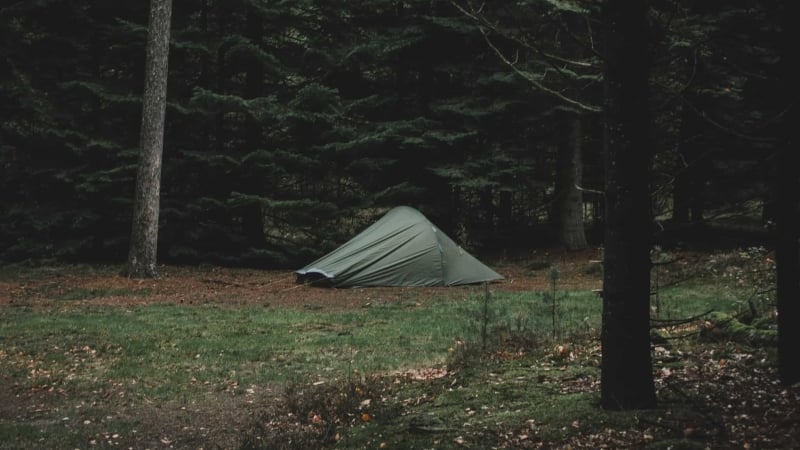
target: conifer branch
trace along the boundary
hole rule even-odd
[[[486,43],[498,57],[502,61],[517,74],[529,82],[538,89],[584,111],[595,113],[602,112],[602,108],[591,104],[586,104],[568,97],[561,93],[548,87],[543,84],[529,73],[519,69],[514,62],[508,59],[492,42],[484,28],[479,27]]]
[[[484,4],[476,9],[468,2],[471,10],[468,10],[454,0],[450,0],[452,4],[463,14],[477,23],[479,30],[488,46],[502,62],[518,75],[530,83],[536,88],[562,101],[583,111],[594,113],[602,112],[602,108],[598,106],[584,103],[569,97],[558,91],[546,86],[530,73],[520,69],[517,65],[518,54],[512,62],[492,41],[489,36],[490,31],[507,38],[522,46],[531,50],[542,56],[544,61],[557,72],[566,78],[567,76],[561,67],[557,66],[554,62],[582,67],[593,67],[591,63],[564,58],[549,54],[545,52],[525,39],[514,36],[509,36],[499,31],[497,25],[492,23],[481,14]]]

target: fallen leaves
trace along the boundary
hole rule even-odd
[[[665,343],[654,348],[655,369],[654,375],[662,406],[629,427],[609,427],[581,417],[567,417],[556,424],[527,418],[527,412],[519,413],[514,423],[502,422],[502,402],[478,401],[458,405],[456,415],[465,420],[414,421],[411,428],[429,440],[432,433],[441,443],[476,448],[641,448],[665,439],[688,439],[712,448],[793,448],[800,437],[800,387],[780,387],[766,353],[723,344],[685,354]],[[321,304],[327,309],[359,307],[373,290],[324,290],[293,286],[293,280],[277,272],[213,269],[213,284],[197,276],[198,269],[167,268],[163,271],[164,278],[143,288],[113,273],[104,275],[66,274],[57,286],[44,286],[49,280],[34,281],[11,294],[22,301],[47,302],[44,292],[64,292],[110,285],[114,291],[130,290],[130,295],[70,300],[70,304],[83,303],[132,304],[166,302],[178,303],[229,302],[240,304],[294,305]],[[341,408],[314,408],[314,414],[286,415],[287,406],[278,399],[262,400],[268,388],[239,383],[233,374],[212,390],[234,407],[205,410],[202,417],[215,415],[210,426],[232,423],[233,419],[224,417],[222,410],[241,412],[244,400],[270,405],[276,412],[262,423],[266,431],[289,437],[327,436],[338,443],[352,429],[381,430],[391,413],[402,414],[401,422],[436,407],[438,392],[426,388],[407,392],[400,399],[366,385],[347,386],[348,402]],[[382,374],[392,389],[429,384],[444,390],[468,390],[479,384],[512,391],[528,384],[554,395],[598,392],[600,382],[596,373],[599,348],[563,343],[543,347],[544,356],[532,364],[527,372],[504,373],[499,368],[479,379],[459,373],[457,378],[443,366]],[[23,392],[36,400],[23,405],[41,408],[40,397],[53,394],[67,395],[59,383],[80,367],[112,361],[117,351],[98,342],[73,341],[54,352],[65,361],[56,371],[37,354],[25,354],[13,348],[0,348],[0,359],[4,364],[29,376],[13,388],[13,395]],[[152,413],[162,407],[156,400],[135,396],[134,379],[124,386],[102,379],[85,404],[136,401],[139,414]],[[150,442],[158,440],[165,445],[179,443],[192,433],[164,419],[156,429],[148,430]],[[493,355],[487,364],[526,364],[530,355],[518,350],[502,350]],[[61,409],[56,417],[71,417],[69,425],[109,429],[100,419]],[[537,287],[534,282],[501,270],[512,282],[496,287],[526,290]],[[108,440],[131,439],[127,434],[104,432],[89,434],[95,445],[106,445]],[[381,303],[404,296],[403,290],[380,290]],[[334,380],[317,380],[311,386],[322,391],[334,384]],[[188,384],[210,391],[209,382],[192,377]],[[399,448],[389,439],[375,442],[371,448]],[[191,353],[191,357],[207,359],[208,354]],[[457,340],[451,350],[456,351],[464,344]],[[440,296],[451,291],[431,290]],[[327,400],[336,399],[340,392],[334,392]],[[170,412],[161,412],[160,420],[166,418]],[[587,370],[571,370],[579,365]],[[182,420],[188,413],[181,411]]]
[[[98,304],[122,306],[139,306],[160,303],[191,305],[223,302],[227,304],[284,306],[301,308],[305,305],[322,305],[326,309],[357,309],[368,303],[399,301],[406,297],[409,288],[381,288],[379,299],[374,298],[376,289],[323,289],[295,284],[295,276],[290,270],[274,271],[237,268],[210,267],[196,268],[164,265],[159,267],[161,278],[157,280],[137,280],[119,276],[120,266],[94,266],[90,271],[84,266],[63,265],[50,268],[24,280],[7,282],[0,280],[0,304],[25,304],[36,305],[51,304],[54,297],[70,297],[70,304]],[[559,261],[559,269],[562,273],[560,286],[565,289],[594,289],[600,286],[598,277],[585,274],[582,270],[588,260],[596,257],[594,249],[581,252],[565,252],[551,255],[553,259]],[[515,262],[508,262],[495,266],[496,270],[505,276],[506,280],[493,286],[495,290],[519,292],[546,288],[548,281]],[[417,290],[425,290],[435,297],[463,296],[463,290],[448,288],[413,288]],[[53,281],[52,273],[58,273],[57,283]]]
[[[443,378],[449,375],[449,371],[444,367],[431,367],[427,368],[414,369],[392,372],[389,375],[398,376],[414,381],[428,381]]]

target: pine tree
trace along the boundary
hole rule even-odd
[[[112,28],[117,16],[130,17],[138,12],[136,8],[119,7],[110,12],[100,5],[78,7],[68,2],[22,2],[1,10],[5,26],[1,49],[8,79],[3,85],[4,146],[7,176],[2,177],[6,194],[1,236],[9,238],[8,245],[3,245],[3,258],[13,260],[29,258],[87,259],[108,258],[110,252],[121,251],[124,244],[124,197],[132,179],[132,158],[128,150],[136,133],[126,134],[124,125],[136,107],[138,99],[113,83],[128,76],[125,69],[130,60],[125,47],[117,47]],[[111,47],[120,61],[109,62]],[[126,36],[125,43],[133,40]]]
[[[140,153],[134,201],[131,241],[126,272],[127,277],[150,278],[158,277],[157,262],[158,225],[162,158],[167,92],[169,41],[172,0],[151,0],[148,28],[148,33],[140,142]]]
[[[460,12],[475,23],[483,38],[483,45],[489,49],[494,58],[504,63],[507,70],[525,83],[536,96],[531,96],[532,104],[538,106],[539,114],[529,120],[549,124],[550,135],[538,140],[548,142],[532,150],[541,154],[547,154],[545,170],[539,169],[540,173],[550,174],[548,178],[535,180],[538,184],[546,186],[545,202],[551,205],[543,208],[551,213],[549,219],[552,230],[549,234],[571,248],[581,248],[587,245],[583,225],[583,197],[580,189],[585,183],[576,177],[575,167],[582,165],[583,151],[592,147],[583,144],[582,139],[565,146],[563,123],[592,122],[600,109],[600,58],[593,44],[596,38],[591,24],[597,12],[596,6],[589,2],[552,2],[548,1],[500,2],[478,6],[475,2],[455,2]],[[531,155],[515,154],[516,159],[532,160]],[[535,205],[529,215],[535,217],[540,205]],[[527,176],[535,176],[536,172],[530,171]],[[579,165],[568,164],[573,161]],[[562,131],[553,133],[553,129]]]

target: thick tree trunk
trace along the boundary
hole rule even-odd
[[[168,62],[170,23],[172,5],[171,0],[151,0],[145,69],[145,80],[140,138],[140,150],[134,204],[131,239],[126,272],[128,277],[145,278],[157,277],[157,249],[160,185],[168,72]]]
[[[607,164],[603,304],[601,339],[602,351],[601,374],[601,406],[606,409],[636,409],[653,407],[656,403],[652,369],[649,328],[651,220],[649,184],[651,149],[649,130],[648,84],[649,62],[648,47],[647,2],[631,2],[619,0],[605,0],[604,7],[606,34],[606,137]]]
[[[800,360],[797,356],[797,352],[800,347],[800,327],[796,324],[800,318],[800,263],[799,259],[800,220],[798,206],[800,199],[800,182],[798,182],[798,167],[800,167],[800,150],[797,145],[800,141],[800,107],[796,104],[800,91],[797,86],[797,80],[800,75],[798,56],[793,46],[800,37],[796,22],[800,17],[800,7],[796,1],[788,0],[784,2],[784,30],[782,56],[780,71],[783,83],[781,92],[791,103],[784,115],[782,125],[782,145],[777,161],[778,185],[777,202],[775,210],[777,239],[776,246],[777,281],[778,335],[778,363],[781,382],[788,385],[800,382]]]
[[[583,195],[579,187],[582,183],[582,145],[583,137],[581,120],[576,118],[571,123],[571,132],[568,139],[559,146],[558,155],[558,162],[556,172],[556,202],[554,206],[558,237],[561,243],[569,250],[585,249],[588,245],[585,234],[583,215]]]

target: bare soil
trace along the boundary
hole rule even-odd
[[[22,272],[24,276],[0,279],[0,304],[20,303],[39,304],[60,299],[82,304],[114,304],[122,306],[146,305],[155,303],[190,304],[222,303],[233,305],[254,305],[296,307],[320,306],[329,309],[359,308],[367,303],[399,301],[410,298],[456,298],[483,291],[483,286],[421,288],[417,287],[389,288],[354,288],[340,289],[322,288],[296,284],[293,272],[202,266],[160,266],[160,279],[152,280],[129,279],[120,275],[120,266],[50,266]],[[571,252],[562,250],[538,251],[525,260],[501,260],[488,264],[506,279],[489,284],[490,290],[514,292],[549,289],[551,285],[551,267],[558,270],[557,289],[572,290],[601,289],[602,278],[597,268],[601,255],[596,249]]]

